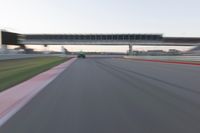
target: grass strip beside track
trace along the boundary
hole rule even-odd
[[[2,91],[13,86],[34,76],[55,66],[66,61],[68,59],[61,57],[36,57],[38,58],[20,59],[14,60],[10,60],[0,61],[0,91]]]

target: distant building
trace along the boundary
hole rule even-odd
[[[192,49],[184,53],[184,55],[189,55],[200,56],[200,46],[197,46]]]
[[[181,51],[174,49],[169,49],[168,54],[169,55],[181,55],[183,53]]]
[[[147,53],[147,55],[157,56],[166,55],[167,53],[165,51],[161,50],[148,50]]]
[[[61,53],[64,54],[69,54],[70,52],[63,46],[61,46]]]

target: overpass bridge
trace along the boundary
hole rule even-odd
[[[132,46],[134,45],[155,46],[200,46],[200,38],[184,37],[165,37],[164,38],[162,34],[21,34],[4,31],[0,31],[0,44],[2,49],[6,50],[8,44],[9,45],[17,45],[25,49],[25,45],[45,45],[43,46],[52,45],[128,45],[129,47],[129,52],[132,53]]]

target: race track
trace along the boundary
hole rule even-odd
[[[173,64],[136,61],[132,61],[124,59],[112,58],[87,58],[85,59],[79,59],[52,82],[6,123],[0,128],[0,133],[200,133],[200,66]]]

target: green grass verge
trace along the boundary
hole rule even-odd
[[[66,58],[60,57],[38,57],[38,58],[20,59],[16,60],[12,60],[0,61],[0,91],[2,91],[19,83],[26,80],[31,78],[32,77],[57,65],[67,60]]]

